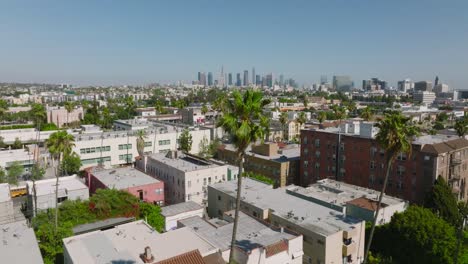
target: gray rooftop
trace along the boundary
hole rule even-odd
[[[172,216],[183,213],[203,209],[203,207],[197,203],[196,203],[192,201],[187,201],[189,202],[185,202],[167,206],[161,208],[162,212],[161,213],[164,217]]]
[[[143,263],[140,257],[146,246],[150,246],[154,258],[154,263],[197,249],[198,249],[203,257],[216,252],[216,248],[206,241],[199,237],[188,228],[184,228],[161,234],[157,232],[145,222],[141,220],[117,226],[109,230],[92,232],[70,237],[63,239],[64,246],[69,254],[74,263],[134,263]]]
[[[289,240],[299,236],[297,235],[286,231],[282,232],[278,229],[273,229],[266,225],[261,223],[257,220],[241,212],[239,215],[239,223],[237,233],[237,245],[245,251],[248,251],[258,247],[265,247],[276,243],[285,239]],[[233,223],[229,223],[216,227],[212,224],[197,216],[178,221],[186,227],[190,227],[192,231],[199,235],[223,251],[229,249],[231,243]]]
[[[43,263],[42,257],[38,245],[33,229],[28,227],[25,221],[21,221],[0,225],[0,240],[3,241],[0,247],[1,263],[21,263],[36,264]]]
[[[250,145],[245,152],[249,155],[254,156],[258,158],[269,160],[275,160],[279,162],[282,162],[293,159],[299,159],[300,157],[300,145],[296,144],[290,144],[283,148],[279,149],[280,153],[276,153],[272,155],[268,156],[259,154],[259,153],[252,152],[252,148]],[[230,144],[226,144],[224,145],[226,149],[232,151],[236,151],[234,145]]]
[[[105,229],[116,226],[117,225],[126,223],[131,222],[135,220],[132,216],[132,218],[124,217],[117,217],[95,222],[76,226],[73,229],[73,233],[76,235],[98,230]]]
[[[190,154],[186,154],[180,151],[177,151],[177,157],[173,158],[169,157],[172,152],[166,153],[154,153],[149,155],[148,158],[165,164],[177,170],[187,172],[201,170],[218,167],[220,166],[208,160],[200,158]]]
[[[95,177],[109,188],[121,190],[144,185],[159,183],[160,181],[134,168],[130,167],[126,167],[111,169],[101,169],[96,167],[92,173]]]
[[[349,230],[354,229],[356,225],[363,221],[348,217],[337,211],[289,194],[286,192],[287,188],[283,188],[273,189],[272,186],[247,178],[243,181],[242,193],[241,195],[244,202],[265,210],[271,209],[271,213],[289,221],[304,228],[312,230],[317,233],[327,236],[343,230]],[[232,181],[227,182],[212,184],[210,187],[226,193],[232,197],[236,197],[237,182]]]
[[[310,197],[314,199],[339,206],[344,207],[346,203],[360,197],[365,197],[371,200],[377,201],[380,192],[366,188],[329,179],[324,179],[306,188],[297,186],[287,186],[286,189],[290,192],[297,194],[301,196]],[[406,202],[401,199],[387,195],[384,195],[382,202],[387,205],[394,205],[404,203]]]

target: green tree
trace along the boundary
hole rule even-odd
[[[57,161],[57,165],[55,168],[56,183],[55,186],[55,227],[57,231],[58,225],[58,199],[59,177],[59,165],[61,164],[63,156],[70,154],[74,145],[74,137],[68,133],[64,130],[61,131],[55,132],[50,135],[46,142],[46,145],[50,154],[51,154],[52,162]]]
[[[361,110],[360,117],[364,119],[365,121],[369,121],[373,119],[374,111],[370,106],[367,106],[367,107]]]
[[[61,168],[67,175],[78,174],[82,165],[82,163],[80,157],[74,152],[68,154],[64,154],[61,165]]]
[[[190,152],[192,148],[192,136],[189,131],[188,129],[184,129],[179,138],[179,147],[181,150],[186,152]]]
[[[431,192],[429,192],[425,200],[424,205],[425,207],[430,209],[437,215],[455,227],[458,227],[461,223],[462,217],[460,213],[456,198],[453,194],[451,188],[441,176],[439,176],[432,187]]]
[[[5,118],[8,108],[8,102],[6,100],[2,99],[0,99],[0,121],[3,121]]]
[[[282,127],[283,135],[283,141],[286,140],[286,125],[288,121],[288,116],[287,112],[281,112],[280,116],[279,117],[279,121]]]
[[[6,174],[4,169],[1,166],[0,169],[0,183],[7,183],[8,181],[7,177],[6,179]]]
[[[201,109],[201,113],[204,115],[209,111],[208,107],[204,104],[203,104]]]
[[[165,222],[164,218],[161,214],[161,209],[159,206],[147,203],[141,202],[139,205],[139,215],[141,219],[145,219],[146,222],[159,232],[161,232],[164,230]]]
[[[391,222],[380,231],[376,237],[377,245],[377,250],[386,256],[392,256],[396,263],[420,263],[449,264],[453,263],[453,254],[456,248],[456,240],[455,229],[428,209],[416,206],[410,206],[405,212],[395,214],[392,218]]]
[[[320,124],[321,124],[326,120],[327,116],[326,112],[322,111],[318,113],[318,117],[317,118]]]
[[[15,139],[15,140],[11,146],[12,149],[22,149],[23,147],[23,145],[21,141],[17,136]]]
[[[296,117],[296,122],[300,124],[300,127],[302,127],[302,125],[306,123],[307,119],[305,112],[299,112],[297,118]]]
[[[204,158],[211,158],[212,156],[212,154],[210,150],[210,143],[209,145],[208,140],[205,135],[200,142],[199,147],[199,151],[198,155]]]
[[[447,113],[446,112],[442,112],[440,113],[436,116],[436,120],[442,123],[447,121],[449,117]]]
[[[18,183],[18,178],[23,175],[24,171],[24,168],[19,161],[14,161],[9,167],[7,171],[8,183],[10,184],[17,185]]]
[[[468,122],[467,122],[464,117],[463,119],[460,119],[455,122],[454,129],[456,130],[457,134],[459,137],[463,137],[467,134],[468,128]]]
[[[375,215],[373,220],[368,242],[365,253],[364,259],[364,263],[366,263],[374,232],[382,201],[384,195],[392,165],[394,161],[399,154],[406,154],[411,155],[412,147],[412,137],[418,134],[419,132],[416,127],[412,126],[410,123],[410,119],[404,116],[399,112],[390,112],[385,114],[384,119],[381,120],[375,125],[380,129],[376,136],[376,140],[381,147],[385,149],[386,154],[386,173],[382,189],[380,193]]]
[[[113,217],[138,217],[138,208],[139,202],[137,198],[130,193],[112,189],[98,189],[95,194],[91,197],[89,202],[91,210],[96,216],[99,219],[105,219]]]
[[[73,111],[75,106],[73,102],[72,102],[69,101],[65,102],[64,106],[67,112],[67,125],[68,127],[70,123],[69,120],[69,114]]]
[[[434,130],[443,130],[445,127],[443,123],[439,121],[436,121],[433,127]]]
[[[218,122],[217,125],[223,128],[231,137],[231,139],[236,149],[237,157],[237,161],[239,165],[239,175],[242,175],[244,158],[247,147],[252,143],[264,139],[265,128],[263,127],[255,121],[264,119],[268,117],[263,115],[263,108],[271,102],[267,99],[264,99],[261,92],[248,89],[242,94],[238,91],[234,91],[231,96],[231,99],[226,101],[226,108]],[[239,216],[240,203],[241,199],[242,179],[244,177],[238,177],[234,223],[233,228],[231,244],[231,251],[229,259],[229,263],[233,263],[234,248],[236,244],[236,239]]]
[[[30,117],[34,123],[35,127],[39,130],[40,130],[41,126],[47,122],[47,113],[45,107],[41,104],[36,104],[38,103],[31,105],[30,116]]]
[[[43,169],[37,162],[32,166],[30,177],[29,177],[33,184],[33,194],[34,204],[37,205],[37,199],[36,186],[36,182],[37,180],[41,180],[44,177],[45,171],[44,167]],[[37,206],[34,206],[34,215],[37,215],[38,211],[37,210]]]
[[[136,141],[137,151],[140,156],[143,156],[144,152],[145,144],[146,134],[145,130],[138,130],[136,133]]]

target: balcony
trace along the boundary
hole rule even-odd
[[[342,255],[345,256],[346,256],[356,253],[356,243],[354,242],[352,242],[348,245],[343,244],[342,249]]]
[[[462,160],[458,158],[451,158],[451,165],[454,166],[460,165],[462,162]]]

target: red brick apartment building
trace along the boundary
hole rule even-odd
[[[355,121],[342,124],[339,134],[337,128],[329,128],[321,130],[301,130],[301,139],[300,185],[307,186],[320,179],[332,178],[352,184],[377,190],[381,190],[386,171],[385,167],[386,153],[375,141],[375,135],[378,131],[372,123]],[[450,185],[455,195],[461,200],[467,200],[466,181],[468,177],[468,140],[454,136],[436,135],[427,135],[416,138],[413,142],[412,156],[400,155],[393,163],[387,187],[386,194],[405,199],[415,203],[421,203],[437,177],[442,176]]]

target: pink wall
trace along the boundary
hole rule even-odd
[[[127,189],[128,192],[132,194],[136,197],[139,198],[139,190],[143,191],[143,198],[145,202],[153,203],[162,202],[163,205],[164,203],[164,184],[161,180],[160,182],[151,184],[134,187]],[[157,195],[156,191],[157,189],[161,189],[161,193]]]

